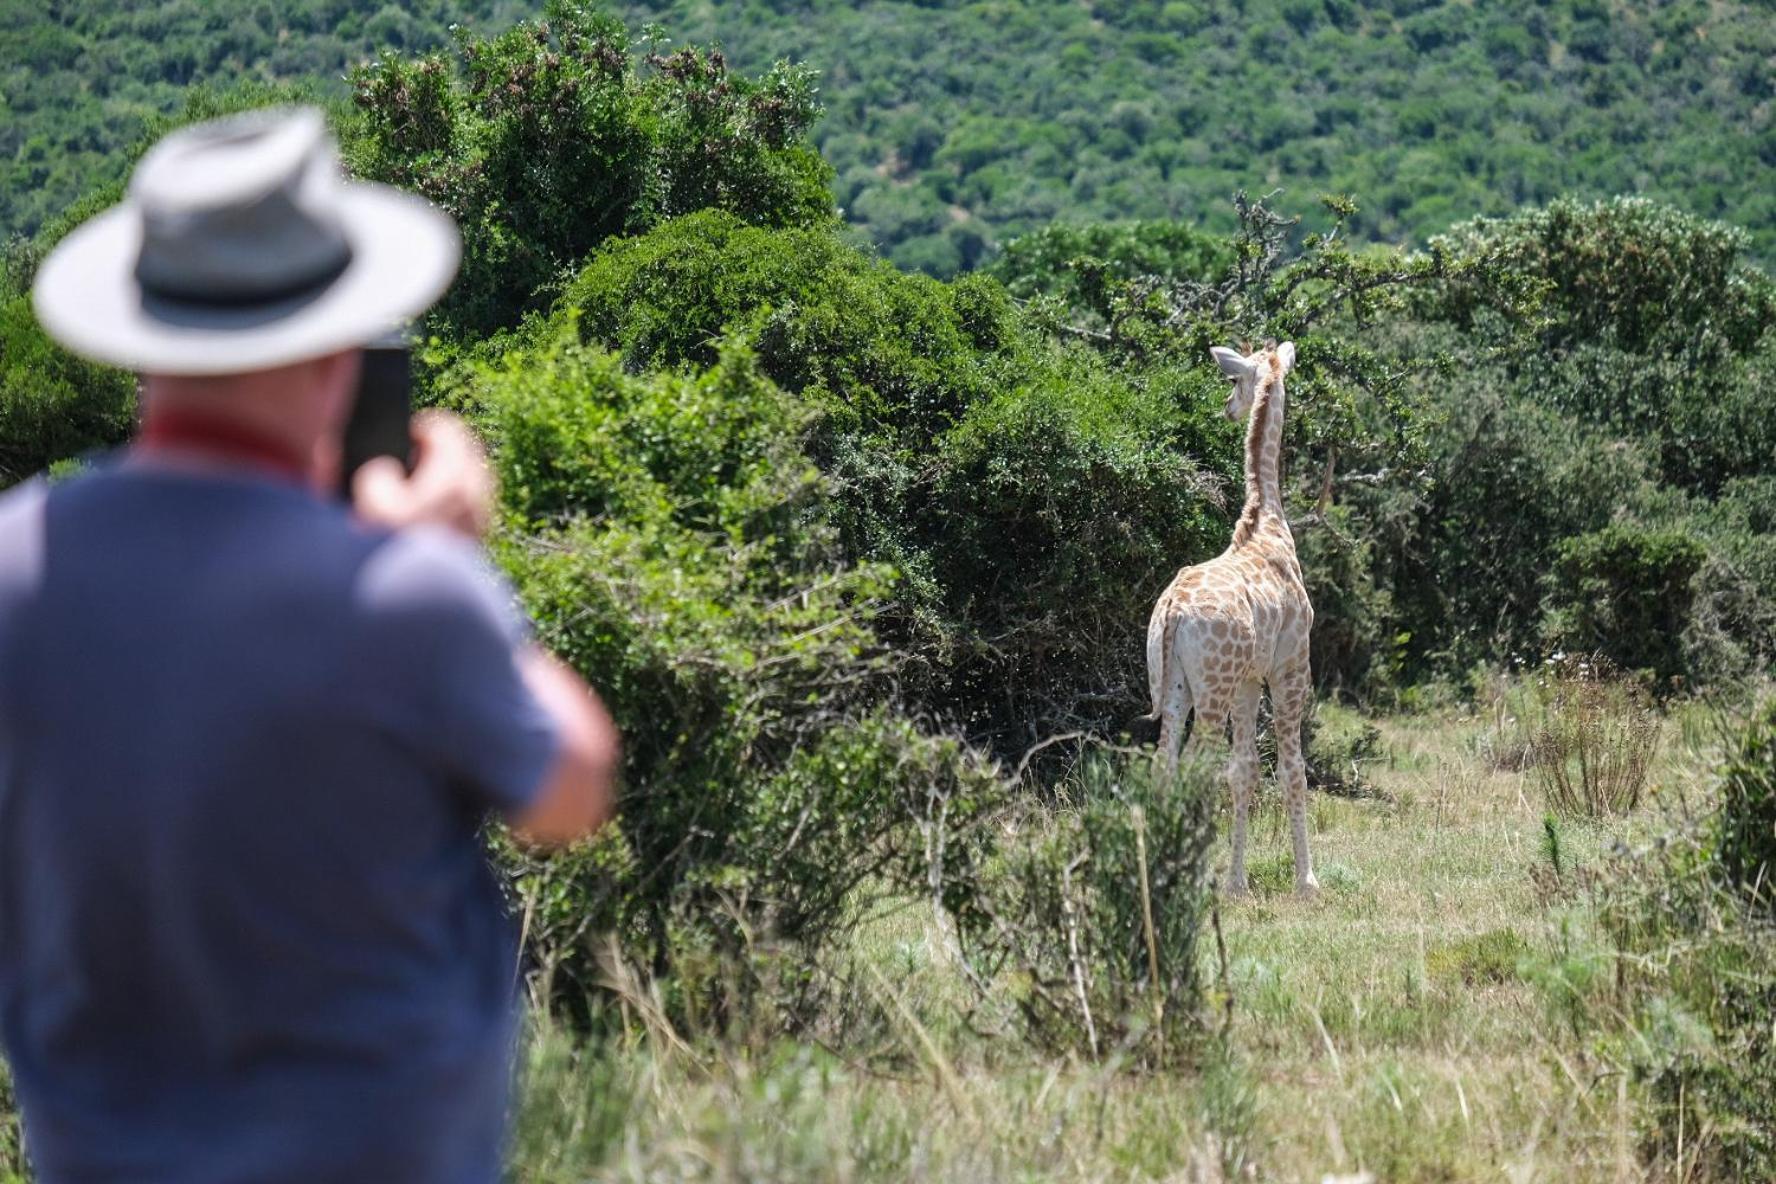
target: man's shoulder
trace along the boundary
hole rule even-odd
[[[38,477],[0,493],[0,589],[14,589],[35,584],[41,572],[45,526],[45,506],[48,490],[48,484]]]
[[[477,621],[514,637],[521,633],[510,587],[488,561],[481,549],[453,532],[434,527],[412,527],[384,535],[357,572],[353,600],[361,611],[384,620],[398,617]]]

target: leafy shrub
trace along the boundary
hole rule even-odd
[[[1128,383],[1082,353],[1035,356],[1025,380],[994,400],[978,405],[935,445],[924,501],[907,504],[898,532],[933,582],[946,661],[929,688],[933,699],[967,722],[969,732],[1009,755],[1054,731],[1109,728],[1146,696],[1140,639],[1154,599],[1180,565],[1208,558],[1225,544],[1224,476],[1198,461],[1227,455],[1215,437],[1228,426],[1211,411],[1213,395],[1179,375],[1182,396],[1160,382]]]
[[[1566,199],[1507,217],[1466,222],[1439,240],[1442,249],[1464,256],[1494,255],[1505,265],[1497,272],[1520,284],[1533,279],[1543,284],[1543,317],[1537,333],[1543,346],[1553,351],[1600,340],[1637,355],[1683,349],[1750,351],[1764,335],[1776,313],[1776,288],[1746,260],[1748,241],[1744,232],[1641,197],[1619,197],[1592,203]],[[1452,291],[1449,311],[1461,324],[1472,324],[1497,293],[1484,287],[1464,286]]]
[[[1570,652],[1597,653],[1624,670],[1649,672],[1662,686],[1687,673],[1685,643],[1696,599],[1695,579],[1708,555],[1702,542],[1678,530],[1646,528],[1619,521],[1601,530],[1562,541],[1549,582],[1549,612],[1543,628],[1551,643]]]
[[[809,70],[781,65],[756,82],[731,73],[720,51],[691,48],[647,56],[648,73],[638,72],[623,23],[560,0],[551,0],[547,22],[523,23],[491,40],[464,34],[452,55],[437,53],[410,60],[387,55],[351,76],[359,119],[347,129],[348,161],[358,174],[419,191],[453,214],[464,232],[464,261],[458,280],[433,317],[435,324],[471,338],[507,326],[548,301],[548,285],[612,235],[637,232],[663,219],[707,207],[729,209],[748,221],[772,225],[805,225],[831,219],[830,170],[803,138],[819,111]]]
[[[983,982],[1009,972],[1029,1037],[1043,1046],[1099,1057],[1121,1049],[1153,1061],[1187,1052],[1201,1025],[1198,941],[1209,904],[1209,853],[1219,778],[1205,767],[1187,764],[1179,777],[1162,777],[1143,760],[1119,762],[1096,758],[1085,761],[1067,788],[1074,800],[1057,808],[1030,806],[1017,842],[1003,853],[1003,872],[993,877],[978,904],[985,923],[964,930],[976,975]]]
[[[1610,676],[1607,670],[1581,660],[1557,664],[1537,682],[1533,709],[1525,719],[1527,747],[1533,754],[1533,771],[1550,810],[1559,816],[1599,818],[1625,814],[1639,804],[1659,741],[1661,721],[1643,692],[1635,684]]]
[[[1565,199],[1503,219],[1482,219],[1457,227],[1432,245],[1459,260],[1490,260],[1462,282],[1443,286],[1424,310],[1482,342],[1505,345],[1513,385],[1522,396],[1582,420],[1652,440],[1667,479],[1712,493],[1730,478],[1767,469],[1775,438],[1760,389],[1759,368],[1767,365],[1771,325],[1776,323],[1776,284],[1746,261],[1745,233],[1642,198],[1618,198],[1590,204]],[[1525,291],[1537,293],[1533,317],[1521,314]]]
[[[1621,1056],[1649,1098],[1653,1114],[1643,1133],[1644,1150],[1655,1166],[1682,1161],[1685,1170],[1708,1179],[1769,1179],[1776,1174],[1776,1039],[1769,1022],[1776,1009],[1776,928],[1772,924],[1767,877],[1772,844],[1771,791],[1776,782],[1776,709],[1767,704],[1746,724],[1719,771],[1719,798],[1710,816],[1681,818],[1673,831],[1626,863],[1602,900],[1602,918],[1619,952],[1614,1014],[1628,1013],[1633,1027],[1623,1035]],[[1678,1130],[1693,1132],[1686,1147],[1677,1143]]]
[[[666,223],[649,234],[610,244],[565,287],[558,308],[577,319],[584,338],[621,351],[632,369],[710,363],[724,330],[745,330],[765,373],[784,388],[819,406],[834,420],[827,431],[867,429],[920,444],[955,419],[962,409],[996,389],[995,356],[1016,337],[1017,325],[1009,301],[993,287],[971,279],[954,286],[900,273],[845,242],[832,228],[776,230],[750,226],[734,215],[711,210]]]
[[[45,470],[50,464],[90,449],[121,444],[133,425],[136,384],[128,374],[77,359],[51,341],[37,324],[27,296],[9,291],[6,283],[0,281],[0,488]]]
[[[1710,685],[1724,685],[1770,667],[1776,659],[1776,475],[1729,480],[1716,500],[1698,507],[1683,525],[1705,540],[1710,553],[1695,582],[1697,595],[1688,649],[1689,664],[1696,678]]]
[[[761,370],[816,411],[808,450],[830,481],[822,515],[836,528],[848,559],[889,563],[903,575],[894,602],[879,622],[907,657],[904,687],[928,709],[1011,757],[1052,731],[1111,726],[1140,695],[1139,638],[1153,598],[1178,566],[1210,555],[1227,527],[1221,492],[1235,471],[1239,433],[1216,413],[1217,384],[1199,369],[1162,368],[1130,377],[1087,350],[1042,341],[995,281],[975,277],[948,285],[896,272],[823,230],[773,230],[746,226],[730,215],[706,211],[607,247],[566,287],[556,323],[574,322],[583,337],[620,350],[630,368],[707,364],[724,331],[739,334],[755,352]]]
[[[1533,402],[1503,394],[1510,381],[1494,367],[1483,367],[1443,379],[1434,403],[1423,408],[1422,458],[1432,480],[1423,490],[1357,490],[1350,497],[1363,516],[1350,527],[1370,547],[1371,580],[1388,591],[1393,636],[1400,636],[1399,678],[1412,682],[1429,674],[1465,671],[1477,662],[1536,656],[1547,642],[1538,627],[1561,540],[1604,528],[1613,509],[1643,501],[1649,465],[1637,449],[1608,439]],[[1598,643],[1573,640],[1568,650],[1588,650]],[[1440,339],[1432,335],[1424,344],[1433,349]]]
[[[890,670],[869,622],[891,583],[882,569],[843,563],[829,531],[806,517],[821,485],[798,449],[805,410],[762,376],[744,347],[730,345],[708,373],[632,378],[615,357],[564,334],[463,374],[495,449],[509,521],[496,548],[548,647],[584,672],[603,692],[626,737],[621,820],[595,842],[553,857],[507,854],[544,992],[586,1020],[597,1015],[604,934],[615,934],[620,956],[662,979],[673,1018],[750,1006],[793,1022],[823,947],[856,918],[857,890],[945,897],[955,884],[933,859],[933,826],[965,832],[997,782],[966,749],[925,735],[887,709]],[[777,942],[806,953],[806,968],[787,977],[767,975],[765,952]],[[959,841],[950,868],[966,865]]]

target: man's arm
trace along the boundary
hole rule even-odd
[[[516,656],[520,678],[553,726],[557,741],[556,759],[527,805],[510,822],[520,839],[541,846],[565,845],[593,833],[611,816],[620,740],[609,715],[597,696],[577,674],[536,646],[526,646]],[[478,441],[458,417],[429,410],[414,417],[415,466],[410,476],[391,458],[379,458],[364,465],[354,478],[353,503],[360,517],[395,529],[421,524],[445,526],[477,541],[491,523],[494,481]]]
[[[555,724],[559,743],[557,760],[529,806],[511,824],[519,839],[538,846],[564,845],[595,832],[610,817],[619,750],[618,735],[606,709],[577,674],[539,648],[529,646],[517,659],[524,683]]]

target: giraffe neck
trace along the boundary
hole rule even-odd
[[[1246,498],[1235,533],[1236,545],[1251,536],[1265,516],[1269,516],[1279,523],[1285,523],[1280,487],[1280,456],[1284,422],[1285,398],[1281,376],[1273,373],[1262,380],[1255,396],[1246,436],[1245,453]]]

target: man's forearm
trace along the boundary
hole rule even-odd
[[[524,841],[547,846],[567,844],[595,832],[611,815],[620,744],[617,731],[604,705],[577,674],[541,649],[530,646],[518,658],[524,682],[556,725],[559,742],[557,760],[532,805],[512,823],[515,831]]]

